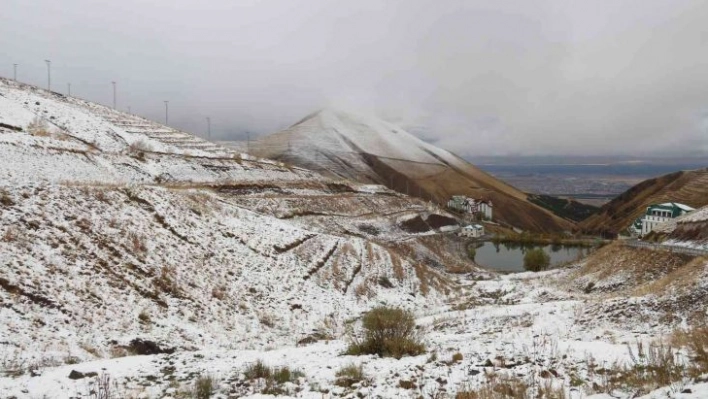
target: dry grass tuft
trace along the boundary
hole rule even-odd
[[[697,370],[695,372],[708,372],[708,326],[704,324],[703,325],[697,326],[687,329],[679,329],[674,332],[671,338],[671,343],[678,347],[683,347],[687,349],[692,363]]]
[[[476,389],[472,389],[464,388],[456,394],[455,399],[531,399],[531,396],[528,394],[531,387],[527,382],[516,376],[509,376],[492,373],[486,373],[487,383],[481,387]]]
[[[208,375],[200,376],[196,379],[193,389],[192,397],[196,399],[207,399],[211,397],[216,391],[217,383],[216,379],[212,376]]]
[[[8,228],[3,234],[2,239],[3,242],[5,242],[9,243],[17,241],[19,236],[16,229],[12,228]]]
[[[49,131],[49,127],[46,121],[42,117],[37,116],[33,120],[27,127],[27,131],[30,135],[38,137],[51,137],[51,132]]]
[[[2,205],[6,207],[10,207],[15,205],[15,201],[14,200],[8,191],[4,189],[0,189],[0,205]]]
[[[350,364],[342,368],[335,373],[336,378],[335,385],[343,387],[350,387],[357,383],[369,381],[363,370],[363,366],[361,365]]]
[[[295,382],[306,375],[301,371],[296,369],[292,369],[287,366],[271,368],[264,364],[262,360],[259,360],[254,363],[247,366],[243,372],[246,380],[263,380],[262,394],[279,396],[290,394],[289,390],[283,387],[283,384]]]

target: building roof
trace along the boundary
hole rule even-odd
[[[688,211],[692,211],[696,209],[687,205],[679,203],[671,202],[668,203],[665,203],[659,204],[660,206],[673,207],[677,207],[683,210]]]
[[[653,210],[658,210],[671,211],[672,217],[676,217],[681,215],[683,213],[694,211],[695,209],[687,205],[679,203],[671,202],[666,202],[668,203],[654,204],[648,206],[646,212],[648,214]]]

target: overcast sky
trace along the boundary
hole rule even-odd
[[[211,116],[214,136],[239,139],[249,130],[254,137],[283,129],[312,111],[325,107],[377,114],[430,141],[465,156],[504,154],[638,155],[655,154],[708,156],[708,2],[683,0],[490,1],[458,0],[310,0],[304,1],[188,0],[3,0],[0,15],[0,74],[12,77],[12,63],[18,63],[18,80],[46,86],[46,59],[52,59],[52,88],[65,93],[69,81],[74,95],[106,104],[112,104],[111,80],[118,81],[118,107],[158,120],[164,120],[164,100],[170,100],[170,124],[200,135],[206,131],[205,116]]]

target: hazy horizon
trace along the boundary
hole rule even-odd
[[[487,155],[632,155],[640,157],[708,157],[708,37],[704,23],[708,18],[708,3],[690,0],[637,0],[618,2],[515,1],[500,3],[465,0],[362,2],[296,1],[155,1],[148,4],[135,0],[103,4],[87,0],[51,1],[8,0],[0,21],[0,75],[12,78],[15,63],[20,81],[46,87],[46,59],[51,59],[52,89],[65,94],[69,82],[73,95],[108,105],[112,104],[112,81],[118,82],[117,108],[164,122],[164,100],[170,100],[170,125],[203,136],[210,116],[214,140],[243,139],[248,130],[253,138],[283,129],[315,110],[327,107],[374,114],[400,125],[425,140],[469,158]]]

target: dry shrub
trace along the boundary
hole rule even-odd
[[[363,297],[369,298],[369,299],[375,296],[375,292],[372,287],[372,283],[368,278],[356,286],[354,290],[355,295],[359,300]]]
[[[2,241],[8,243],[17,241],[18,237],[18,235],[17,231],[13,228],[8,228],[5,232],[2,237]]]
[[[277,324],[277,319],[276,321],[275,317],[268,313],[263,313],[259,315],[259,320],[261,324],[266,326],[270,328],[274,328]]]
[[[405,271],[402,265],[402,262],[399,256],[395,253],[389,251],[391,261],[393,265],[393,275],[399,282],[403,282],[406,276]]]
[[[82,218],[77,220],[76,223],[77,227],[78,227],[85,233],[87,233],[91,231],[92,227],[92,223],[88,218],[84,217]]]
[[[147,246],[143,237],[135,232],[129,232],[128,235],[128,240],[130,245],[130,249],[137,254],[142,254],[147,252]]]
[[[554,385],[553,380],[549,379],[543,382],[538,388],[538,393],[537,397],[549,399],[566,399],[570,397],[561,383],[561,385]]]
[[[93,356],[97,358],[101,358],[101,353],[99,349],[87,342],[83,342],[79,343],[79,345],[82,349]]]
[[[125,347],[119,346],[112,346],[109,350],[109,354],[110,358],[116,358],[125,357],[129,355],[129,353]]]
[[[419,287],[420,291],[423,296],[427,296],[430,290],[430,287],[427,274],[425,270],[425,266],[421,265],[416,265],[414,268],[417,276],[420,282],[420,286]]]
[[[138,315],[138,320],[142,323],[148,325],[146,324],[150,324],[151,320],[150,314],[147,311],[143,310]]]
[[[680,329],[674,332],[671,338],[672,344],[678,347],[685,347],[688,351],[695,372],[701,373],[708,372],[708,325],[701,325],[692,327],[688,329]]]
[[[631,362],[624,364],[615,363],[608,368],[597,370],[604,378],[603,382],[594,388],[603,392],[611,392],[617,390],[630,391],[640,395],[646,394],[656,389],[682,381],[687,377],[701,374],[695,365],[689,364],[684,364],[680,361],[676,350],[670,346],[655,342],[647,344],[638,341],[635,347],[628,345]]]
[[[525,381],[515,376],[500,375],[495,373],[487,373],[487,383],[481,387],[476,389],[463,388],[455,395],[455,399],[532,399],[529,393],[530,385]]]
[[[4,189],[0,189],[0,205],[2,205],[6,207],[10,207],[15,205],[15,202],[12,197],[8,191]]]
[[[306,377],[302,371],[295,369],[291,369],[287,366],[271,368],[264,364],[262,360],[257,360],[256,362],[247,366],[243,373],[247,380],[263,380],[264,385],[261,393],[269,395],[273,395],[277,396],[289,394],[288,390],[283,387],[283,384],[296,382],[299,378]]]
[[[33,136],[42,137],[51,137],[51,132],[49,131],[49,127],[46,121],[42,117],[37,116],[33,120],[27,127],[27,132]]]
[[[391,357],[400,358],[407,355],[415,356],[425,352],[425,347],[418,337],[416,330],[414,315],[410,312],[399,308],[378,307],[373,309],[363,317],[362,322],[364,330],[364,338],[360,341],[354,338],[347,349],[346,353],[351,355],[374,354],[384,357]]]
[[[147,141],[143,140],[139,140],[129,145],[128,151],[129,155],[141,161],[145,161],[145,153],[154,151],[152,147]]]
[[[451,359],[452,363],[457,363],[463,360],[463,356],[461,353],[457,352],[458,353],[453,354]]]
[[[176,271],[174,267],[167,266],[163,266],[160,270],[160,274],[153,279],[153,284],[158,290],[176,297],[179,297],[181,292],[178,283],[177,285]]]
[[[105,190],[101,189],[97,189],[93,191],[94,198],[95,198],[99,201],[106,203],[110,203],[110,201],[106,194]]]
[[[342,368],[335,373],[336,380],[335,381],[335,385],[343,387],[350,387],[357,383],[366,382],[368,379],[363,370],[363,366],[361,365],[350,364]]]
[[[216,379],[208,374],[204,376],[199,376],[196,380],[194,384],[193,393],[193,398],[198,399],[207,399],[211,397],[214,393],[216,389],[217,383]]]
[[[272,377],[272,369],[265,364],[262,360],[257,360],[255,363],[248,365],[244,372],[244,376],[249,380],[259,379],[263,378],[266,379]]]
[[[225,286],[221,285],[212,288],[212,292],[211,293],[213,298],[220,300],[224,300],[226,297],[227,290]]]

